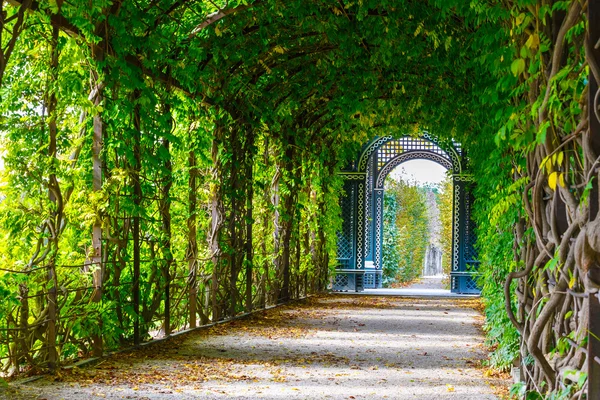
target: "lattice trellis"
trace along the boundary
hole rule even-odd
[[[336,274],[335,277],[334,286],[336,286],[342,288],[348,287],[349,281],[349,276],[345,274]]]
[[[374,171],[376,177],[379,175],[379,170],[397,156],[411,152],[430,153],[438,155],[448,160],[454,173],[458,174],[462,173],[462,152],[461,145],[454,141],[440,141],[424,132],[420,137],[414,137],[406,136],[398,139],[388,136],[378,138],[365,147],[358,161],[357,165],[358,171],[365,172],[373,157],[377,156],[377,171]]]
[[[365,287],[374,287],[375,285],[375,274],[373,273],[365,273],[364,278],[364,283]]]
[[[466,287],[466,291],[476,291],[478,290],[478,286],[474,278],[470,276],[469,275],[466,279],[465,285]]]
[[[454,212],[453,233],[453,243],[452,266],[452,271],[456,272],[459,270],[460,260],[459,252],[460,240],[460,214],[461,188],[455,180],[454,185]]]
[[[438,155],[446,159],[451,163],[452,160],[448,153],[431,141],[419,138],[407,137],[388,141],[377,150],[377,163],[378,169],[380,169],[389,162],[400,154],[412,152],[430,152]]]
[[[381,255],[383,244],[382,238],[383,210],[383,196],[378,194],[376,201],[376,213],[375,228],[374,226],[376,240],[375,241],[375,269],[381,269],[382,267],[381,263],[382,257],[382,253]]]
[[[346,193],[341,200],[341,208],[343,221],[342,226],[342,230],[338,233],[337,250],[337,257],[341,259],[349,259],[353,257],[354,249],[354,212],[356,205],[354,200],[355,196],[355,189],[352,183],[345,184]]]
[[[357,235],[356,258],[356,268],[360,269],[364,267],[364,242],[364,225],[363,220],[368,217],[365,214],[364,200],[365,188],[365,184],[361,182],[358,185],[358,204],[357,208],[358,220]]]
[[[469,220],[465,221],[464,248],[464,256],[465,260],[469,261],[478,260],[478,253],[475,246],[476,242],[476,235],[473,222],[469,217]],[[465,201],[465,214],[469,216],[471,215],[471,196],[466,196]]]
[[[356,193],[354,215],[350,217],[355,224],[353,228],[354,240],[352,268],[360,269],[365,267],[365,275],[360,277],[360,285],[351,273],[352,277],[348,282],[355,290],[362,290],[363,282],[365,287],[381,287],[381,279],[383,204],[383,183],[388,174],[399,164],[412,159],[425,159],[433,161],[443,166],[453,173],[454,191],[452,269],[451,282],[453,291],[464,292],[476,292],[476,285],[467,269],[467,264],[477,267],[477,254],[474,244],[476,239],[470,217],[470,186],[468,182],[473,179],[462,172],[463,155],[460,144],[453,141],[440,141],[424,133],[421,137],[404,137],[396,139],[390,136],[377,138],[363,148],[361,155],[352,166],[352,171],[347,171],[340,174],[347,180],[353,180]],[[340,255],[348,255],[348,249],[340,249]],[[342,209],[345,219],[347,213]]]
[[[365,229],[365,257],[368,257],[370,255],[371,233],[371,223],[370,219],[372,214],[373,184],[372,166],[370,162],[367,167],[367,187],[365,193],[365,219],[364,223]]]

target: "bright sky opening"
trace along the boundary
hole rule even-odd
[[[401,178],[406,181],[415,181],[421,185],[432,185],[441,183],[444,179],[446,177],[447,169],[440,165],[432,161],[426,160],[411,160],[401,164],[391,172],[389,176],[393,179]]]

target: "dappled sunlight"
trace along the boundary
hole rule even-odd
[[[389,398],[494,399],[493,393],[488,384],[494,380],[484,379],[481,361],[486,354],[478,324],[479,314],[464,301],[458,300],[382,298],[334,295],[310,299],[296,307],[286,306],[255,314],[251,317],[201,330],[132,352],[118,354],[103,361],[96,368],[64,370],[60,382],[41,381],[28,388],[54,392],[58,398],[75,399],[76,394],[100,393],[109,398],[124,396],[144,396],[150,398],[217,398],[221,396],[244,398],[284,399],[293,398]]]

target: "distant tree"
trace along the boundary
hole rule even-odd
[[[426,201],[426,189],[419,187],[414,183],[401,180],[390,180],[386,182],[384,202],[386,208],[384,216],[383,281],[385,285],[407,282],[416,279],[421,273],[426,250],[429,240],[429,220]]]
[[[449,274],[451,270],[452,256],[452,223],[453,201],[453,186],[451,178],[448,177],[441,183],[439,195],[437,196],[438,206],[440,213],[441,230],[440,235],[440,241],[442,252],[442,265],[444,274]]]

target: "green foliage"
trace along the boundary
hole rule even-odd
[[[402,255],[399,243],[400,237],[396,222],[400,207],[396,196],[388,191],[384,191],[383,229],[382,262],[383,267],[382,280],[383,285],[387,287],[396,281]]]
[[[217,320],[277,302],[287,273],[296,296],[324,289],[328,271],[335,266],[336,232],[340,226],[338,201],[342,185],[335,172],[353,160],[361,145],[376,135],[419,134],[424,128],[440,139],[460,141],[466,154],[464,167],[474,173],[482,285],[492,364],[506,369],[516,356],[520,338],[504,310],[503,283],[509,273],[524,269],[527,260],[519,250],[552,236],[535,230],[552,224],[534,219],[544,215],[540,210],[559,190],[585,213],[591,186],[590,160],[576,137],[583,116],[588,74],[583,46],[586,20],[579,16],[565,34],[564,62],[548,77],[557,27],[552,22],[580,2],[500,2],[449,0],[318,3],[301,0],[277,1],[111,1],[39,3],[39,9],[28,13],[24,31],[15,30],[15,47],[0,77],[3,170],[1,179],[0,228],[0,261],[6,272],[0,273],[0,319],[11,327],[20,326],[32,340],[22,349],[44,367],[50,355],[35,351],[47,337],[48,290],[57,280],[61,317],[56,340],[68,341],[59,350],[63,359],[88,355],[93,337],[101,334],[107,349],[129,344],[134,338],[133,325],[138,321],[142,338],[160,335],[168,313],[178,330],[188,326],[190,304],[196,304],[199,321]],[[384,269],[386,282],[411,280],[420,273],[427,240],[423,192],[403,182],[390,184],[385,198]],[[440,194],[444,253],[449,255],[451,188],[448,180]],[[95,227],[102,237],[102,269],[88,264],[92,255],[91,232]],[[100,146],[102,188],[93,188],[93,145]],[[140,309],[133,306],[134,259],[140,259]],[[2,325],[0,358],[6,359],[15,337]],[[31,358],[18,354],[0,369],[12,374]],[[49,128],[55,121],[58,133],[55,154],[49,154]],[[520,283],[547,282],[542,267]],[[66,23],[54,44],[52,18]],[[520,305],[512,283],[508,304],[516,311]],[[8,49],[13,33],[5,28],[1,48]],[[18,14],[16,6],[2,3],[8,19]],[[102,141],[94,144],[94,122],[102,126]],[[54,180],[63,202],[48,194]],[[513,227],[522,223],[525,228],[517,244]],[[524,198],[535,200],[535,216],[523,203]],[[58,66],[51,67],[53,49],[59,53]],[[47,226],[58,218],[61,222],[55,231]],[[101,285],[101,302],[92,300]],[[282,258],[289,257],[289,270],[284,270]],[[139,229],[139,239],[134,243],[134,226]],[[99,87],[102,97],[89,96]],[[206,19],[222,12],[225,18]]]
[[[439,193],[436,198],[440,215],[441,228],[440,237],[440,242],[442,253],[442,267],[445,275],[449,276],[452,266],[452,260],[453,214],[453,209],[454,199],[452,178],[446,177],[440,186]]]
[[[424,260],[426,249],[429,243],[429,219],[427,208],[425,189],[403,180],[397,180],[387,179],[384,196],[383,251],[383,281],[384,285],[407,282],[413,280],[422,274]]]

